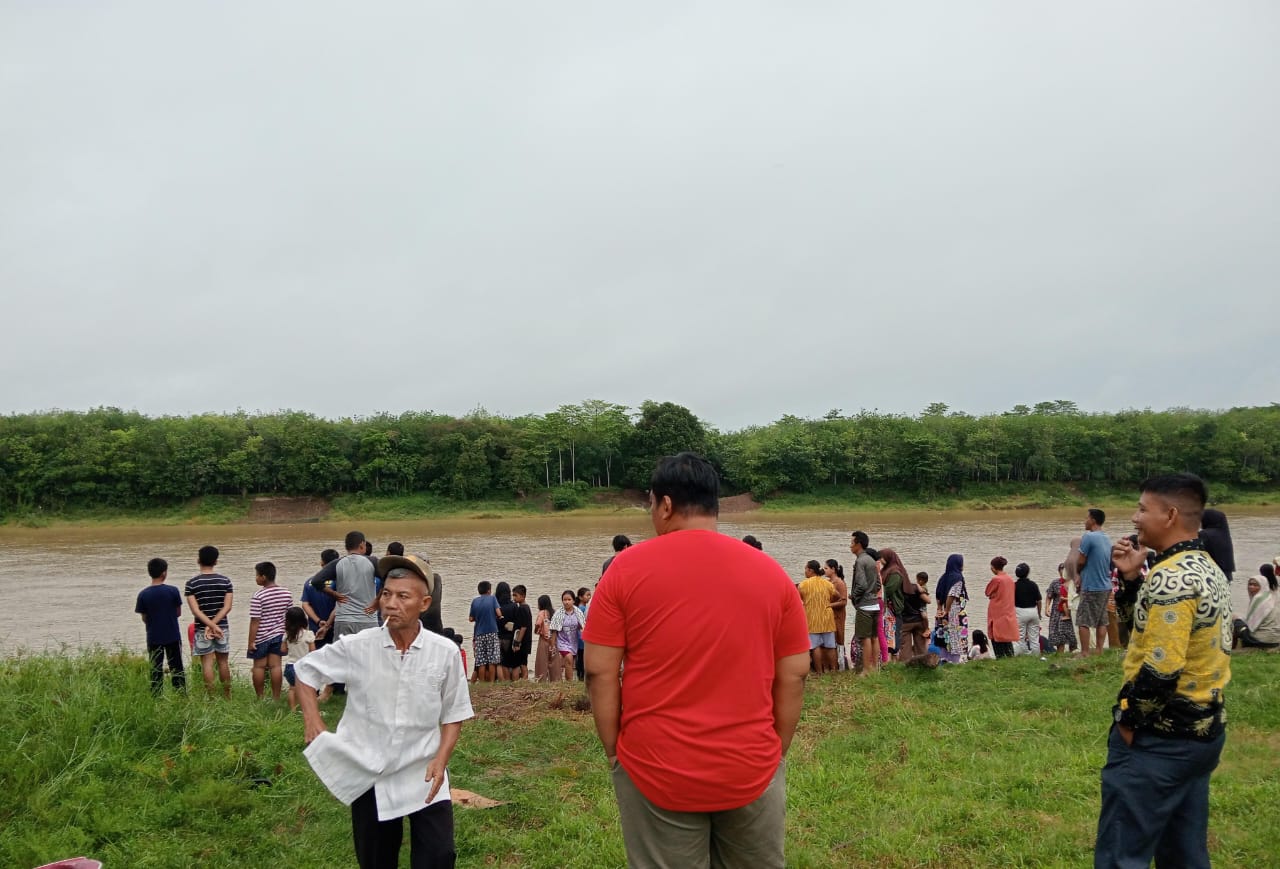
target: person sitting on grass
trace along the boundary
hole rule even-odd
[[[973,642],[968,651],[968,657],[970,660],[981,659],[994,659],[996,656],[986,635],[982,630],[974,630],[972,636]]]

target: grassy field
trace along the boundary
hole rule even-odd
[[[1118,683],[1119,657],[1112,653],[1098,659],[991,661],[932,671],[891,668],[873,678],[830,677],[809,682],[803,719],[788,762],[787,863],[795,867],[1082,866],[1090,861],[1110,703]],[[348,811],[322,789],[301,756],[301,719],[281,705],[255,701],[248,682],[237,682],[231,702],[208,699],[202,690],[151,698],[143,661],[127,655],[102,652],[85,658],[36,657],[0,660],[0,865],[18,869],[85,852],[112,867],[338,866],[351,864]],[[462,867],[615,867],[625,862],[609,778],[587,713],[574,709],[582,690],[576,685],[480,685],[472,692],[479,717],[467,725],[450,771],[455,785],[504,802],[497,809],[457,809],[457,840]],[[1234,659],[1228,742],[1212,791],[1211,847],[1216,865],[1257,867],[1275,860],[1272,828],[1258,820],[1274,810],[1280,755],[1280,656],[1252,654]],[[335,722],[341,705],[334,703],[325,712]]]

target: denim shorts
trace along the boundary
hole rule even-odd
[[[296,687],[296,677],[293,663],[287,663],[284,668],[284,677],[287,683],[291,687]]]
[[[216,640],[207,639],[205,629],[197,626],[193,655],[200,656],[212,653],[223,654],[229,654],[230,647],[229,640],[229,628],[223,627],[223,638]]]
[[[259,660],[272,655],[280,656],[283,652],[282,647],[282,636],[278,636],[257,644],[253,650],[247,654],[247,658],[254,660]]]

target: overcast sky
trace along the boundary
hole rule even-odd
[[[0,348],[0,412],[115,405],[154,414],[294,408],[332,417],[411,409],[520,415],[596,397],[634,406],[649,398],[679,402],[724,430],[837,408],[917,413],[933,400],[978,414],[1062,397],[1090,410],[1267,404],[1280,394],[1280,3],[1211,3],[516,2],[500,3],[139,3],[0,0],[0,288],[8,321]]]

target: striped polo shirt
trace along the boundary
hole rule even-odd
[[[220,574],[197,574],[187,582],[184,589],[184,597],[194,596],[199,610],[207,617],[212,619],[222,607],[226,594],[233,593],[232,583],[228,578]],[[226,615],[218,623],[219,627],[225,629],[229,626]]]
[[[251,619],[256,618],[260,619],[254,643],[259,644],[283,635],[286,611],[293,605],[293,599],[290,591],[282,586],[272,584],[259,589],[251,598],[249,614]]]

